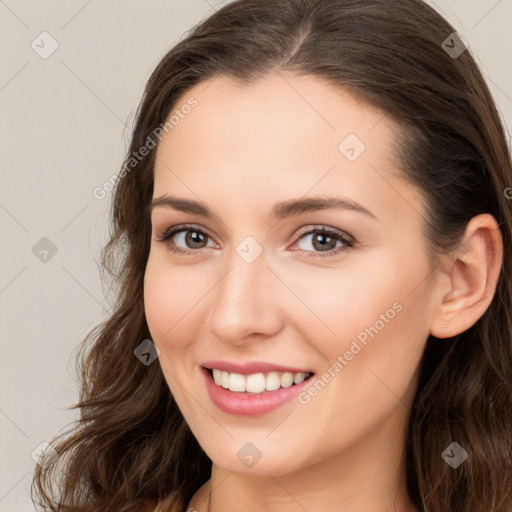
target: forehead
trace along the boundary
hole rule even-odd
[[[200,150],[214,147],[234,150],[235,141],[242,152],[261,148],[261,144],[267,144],[265,150],[269,152],[277,147],[287,149],[289,144],[300,141],[307,143],[293,148],[293,155],[303,156],[320,145],[330,149],[329,154],[336,158],[340,156],[338,145],[348,134],[355,134],[368,146],[378,149],[388,145],[389,131],[394,126],[390,119],[381,112],[357,100],[345,89],[333,86],[317,77],[309,76],[299,76],[283,72],[273,72],[249,85],[241,85],[229,76],[218,76],[207,82],[202,82],[187,91],[177,100],[171,113],[173,124],[170,136],[164,138],[173,140],[176,145],[191,135],[201,142]],[[185,108],[192,98],[196,101],[195,109]],[[181,109],[188,112],[177,117]]]
[[[335,87],[316,77],[275,72],[249,85],[241,85],[228,77],[220,76],[189,89],[176,103],[171,114],[179,114],[179,120],[162,138],[156,153],[154,197],[171,192],[190,198],[196,196],[208,203],[228,199],[242,207],[253,202],[261,205],[266,198],[301,197],[309,193],[337,193],[363,203],[366,195],[386,207],[401,199],[391,196],[388,180],[399,174],[394,158],[393,143],[394,122],[382,112],[356,100],[347,90]],[[179,110],[193,99],[195,108]]]

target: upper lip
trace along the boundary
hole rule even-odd
[[[224,371],[246,375],[257,373],[265,373],[274,371],[279,372],[306,373],[315,373],[311,370],[264,362],[256,361],[241,363],[235,363],[227,361],[215,360],[217,361],[206,361],[202,363],[202,366],[209,369],[218,369]]]

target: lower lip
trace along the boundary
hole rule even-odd
[[[236,415],[249,416],[253,416],[268,413],[278,408],[288,402],[305,388],[311,384],[311,377],[300,383],[292,386],[258,394],[253,394],[238,392],[234,392],[219,386],[215,383],[211,374],[205,368],[201,368],[205,382],[207,390],[212,401],[218,408],[227,413]]]

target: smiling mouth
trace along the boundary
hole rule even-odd
[[[235,393],[250,395],[260,394],[261,395],[281,389],[292,387],[312,378],[315,374],[311,372],[300,372],[296,373],[288,372],[278,372],[276,371],[256,373],[247,375],[207,368],[203,367],[217,386]]]

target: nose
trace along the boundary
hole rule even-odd
[[[269,337],[278,333],[282,327],[284,315],[280,308],[283,302],[280,298],[284,287],[267,265],[265,253],[261,254],[255,261],[248,263],[235,252],[231,258],[229,268],[215,288],[212,299],[213,304],[209,316],[209,328],[222,342],[239,345],[244,344],[255,335],[262,337]]]

